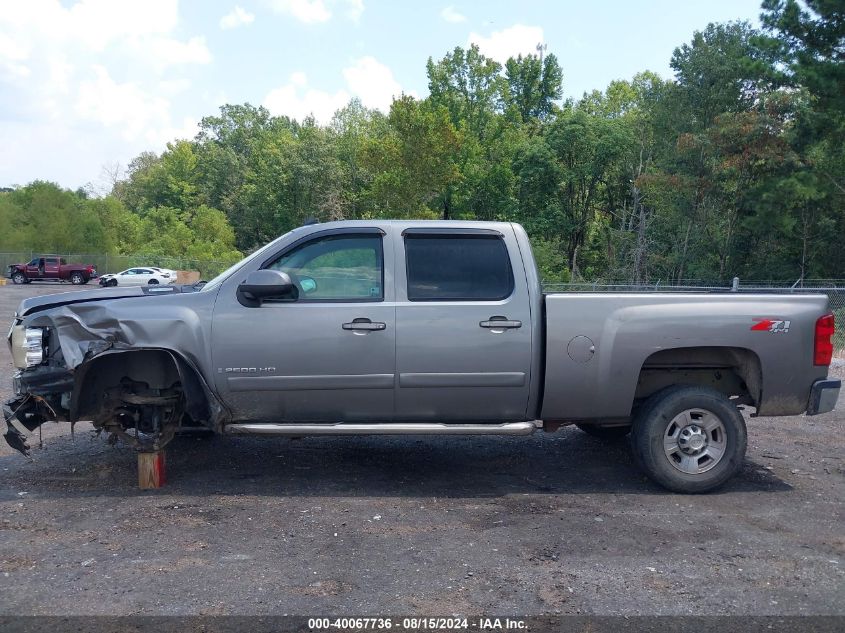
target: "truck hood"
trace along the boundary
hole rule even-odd
[[[145,296],[187,292],[196,292],[197,288],[191,286],[164,285],[152,287],[117,287],[52,294],[33,297],[25,299],[20,303],[17,312],[17,316],[21,317],[55,307],[84,303]]]

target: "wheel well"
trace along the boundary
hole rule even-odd
[[[203,383],[196,371],[182,358],[167,350],[153,349],[106,352],[77,368],[75,384],[71,400],[70,420],[75,421],[95,418],[101,413],[103,393],[120,386],[123,379],[127,378],[140,383],[146,383],[150,389],[165,390],[177,385],[185,397],[185,411],[196,424],[212,424],[212,405]]]
[[[760,360],[756,353],[745,348],[727,347],[690,347],[664,350],[654,353],[645,360],[639,374],[635,396],[635,402],[640,402],[654,393],[672,385],[701,385],[711,387],[734,399],[737,404],[748,404],[757,407],[761,399],[762,377]]]

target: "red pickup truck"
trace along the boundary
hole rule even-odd
[[[65,259],[57,255],[45,255],[34,258],[26,264],[13,264],[9,266],[6,276],[16,284],[25,284],[38,280],[58,280],[69,281],[75,285],[87,284],[89,280],[97,278],[98,274],[95,265],[87,264],[67,264]]]

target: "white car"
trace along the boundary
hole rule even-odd
[[[160,273],[166,278],[170,279],[169,283],[174,283],[177,278],[177,271],[175,270],[165,268],[153,267],[148,267],[155,271]]]
[[[168,284],[176,282],[176,275],[165,274],[152,267],[137,267],[113,274],[106,274],[101,276],[99,282],[101,286],[138,286]]]

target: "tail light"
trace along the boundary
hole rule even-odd
[[[818,366],[826,366],[830,365],[833,353],[833,343],[832,339],[835,329],[835,321],[833,313],[829,313],[817,319],[815,327],[814,354],[814,364]]]

